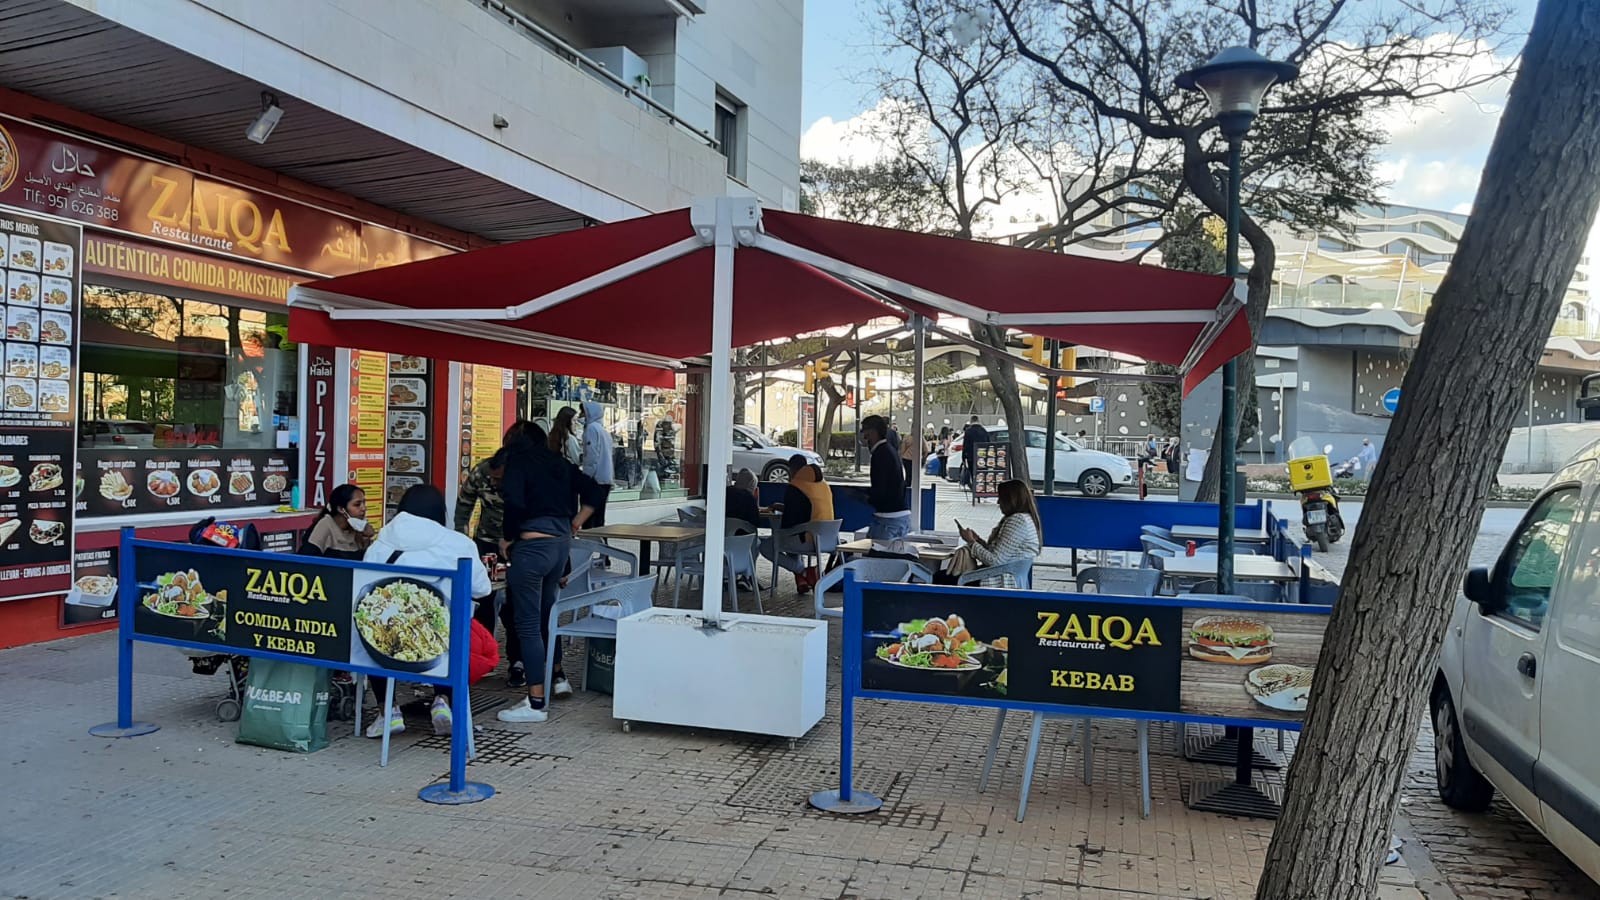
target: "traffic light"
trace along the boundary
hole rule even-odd
[[[869,376],[864,379],[864,392],[863,401],[869,401],[875,398],[877,394],[874,377]]]
[[[818,381],[830,380],[831,376],[829,372],[830,364],[828,360],[818,360],[811,363],[806,363],[803,368],[805,379],[805,389],[807,394],[815,393]]]
[[[1062,348],[1059,352],[1059,368],[1067,370],[1073,370],[1077,369],[1075,348]],[[1059,386],[1063,388],[1076,387],[1076,378],[1063,376]]]
[[[1025,350],[1022,356],[1037,365],[1046,365],[1046,354],[1047,338],[1036,335],[1024,335],[1023,341]]]

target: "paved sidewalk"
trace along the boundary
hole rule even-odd
[[[9,727],[0,757],[8,788],[0,803],[0,896],[40,898],[272,897],[673,898],[723,897],[934,898],[1251,898],[1273,824],[1189,812],[1180,801],[1185,783],[1225,773],[1179,760],[1168,725],[1152,729],[1153,815],[1140,819],[1135,738],[1131,723],[1095,722],[1093,784],[1083,783],[1083,753],[1066,721],[1049,723],[1025,823],[1015,822],[1028,717],[1010,716],[987,795],[976,786],[994,713],[975,709],[862,701],[858,713],[857,786],[886,798],[882,812],[861,818],[833,817],[805,807],[810,792],[836,785],[839,734],[836,684],[825,722],[792,748],[783,740],[639,724],[626,735],[610,717],[609,696],[583,692],[556,704],[549,724],[503,727],[491,712],[513,698],[495,675],[474,695],[483,727],[471,776],[498,789],[488,802],[451,809],[418,802],[416,790],[445,776],[447,744],[414,715],[386,770],[377,767],[378,742],[351,736],[349,723],[335,723],[331,747],[308,757],[236,745],[234,725],[216,722],[211,709],[223,690],[222,678],[195,676],[175,650],[140,644],[136,654],[136,714],[164,726],[157,734],[119,742],[90,737],[85,729],[114,716],[114,636],[101,635],[0,652],[1,710]],[[1422,898],[1404,865],[1386,868],[1382,898]],[[783,594],[767,607],[791,615],[801,607],[785,577]],[[963,523],[988,520],[964,506]],[[667,689],[694,691],[693,677]]]

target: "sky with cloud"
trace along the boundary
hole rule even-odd
[[[1505,78],[1467,93],[1447,96],[1423,106],[1391,109],[1381,115],[1390,139],[1381,151],[1378,175],[1389,184],[1386,198],[1394,203],[1468,213],[1510,84]],[[875,52],[862,16],[872,0],[807,0],[806,11],[802,155],[807,158],[871,160],[883,149],[858,133],[862,116],[872,116],[873,90],[856,76],[865,55]],[[1041,204],[1049,210],[1048,192],[1038,198],[1021,198],[993,218],[998,222]],[[1513,27],[1527,28],[1535,0],[1513,0],[1520,14]],[[1590,257],[1600,257],[1600,228],[1590,235]],[[1473,67],[1488,70],[1496,61],[1487,56]]]

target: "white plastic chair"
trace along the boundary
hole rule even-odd
[[[752,582],[759,614],[764,614],[764,610],[755,560],[757,555],[755,548],[758,535],[752,533],[739,535],[727,534],[724,539],[723,571],[726,577],[725,588],[737,613],[737,580],[739,576],[749,576]],[[697,548],[703,553],[699,558],[685,561],[680,570],[681,575],[690,577],[693,590],[693,579],[706,577],[707,564],[703,556],[704,545]],[[679,595],[678,586],[675,582],[674,595],[674,607],[678,607]]]
[[[638,576],[638,559],[635,554],[613,548],[601,542],[579,538],[572,541],[569,558],[570,573],[567,577],[567,584],[561,591],[562,596],[588,592],[606,585]],[[593,564],[595,556],[620,561],[626,565],[626,573],[613,573],[605,569],[597,570]]]
[[[1034,560],[1030,558],[1024,558],[990,566],[982,567],[958,576],[956,582],[958,586],[978,584],[991,577],[1009,575],[1014,579],[1016,589],[1031,590],[1031,576]]]
[[[1046,718],[1068,718],[1049,714],[1030,713],[1031,719],[1030,737],[1026,753],[1024,774],[1016,819],[1019,823],[1024,820],[1040,743],[1043,723]],[[1149,757],[1149,720],[1139,719],[1136,723],[1140,764],[1141,816],[1148,819],[1151,811],[1151,799]],[[980,778],[979,793],[986,792],[1007,710],[1002,709],[998,711]],[[1087,785],[1093,783],[1093,752],[1091,718],[1080,719],[1083,735],[1081,743],[1084,762],[1083,782]],[[1075,723],[1072,727],[1075,733],[1079,726]]]
[[[931,584],[933,579],[930,571],[919,563],[904,559],[859,558],[834,569],[821,577],[814,589],[814,609],[816,618],[842,618],[842,609],[825,606],[825,598],[828,591],[842,582],[845,571],[851,571],[860,581],[886,583],[914,583]]]
[[[820,571],[826,559],[836,552],[839,545],[842,519],[810,522],[787,529],[776,530],[773,537],[774,557],[785,553],[801,557]],[[774,568],[782,567],[774,558]],[[774,573],[774,585],[778,578]]]
[[[550,699],[553,668],[560,637],[616,638],[617,619],[651,608],[653,604],[654,577],[646,575],[610,583],[587,592],[564,593],[552,606],[546,626],[546,655],[543,680],[545,698]],[[615,607],[612,615],[596,613],[596,607]],[[574,616],[565,626],[559,623],[560,617],[570,611]]]

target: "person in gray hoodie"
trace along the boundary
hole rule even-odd
[[[614,479],[613,457],[614,453],[613,439],[604,426],[602,406],[596,401],[586,401],[581,404],[584,422],[580,470],[599,486],[599,501],[584,527],[598,527],[605,524],[606,498],[611,491]]]

